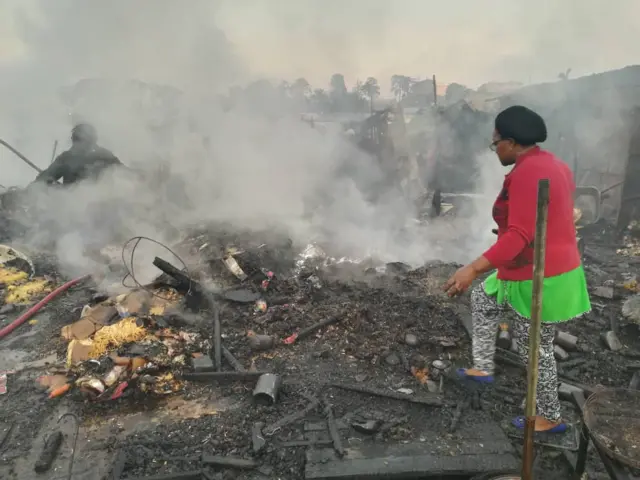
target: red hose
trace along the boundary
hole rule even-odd
[[[70,288],[82,282],[90,277],[90,275],[85,275],[85,276],[69,281],[56,289],[50,293],[39,302],[33,306],[14,321],[0,330],[0,339],[2,339],[18,327],[27,321],[52,300]]]

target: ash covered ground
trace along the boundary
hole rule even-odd
[[[449,300],[440,291],[440,286],[459,265],[432,262],[414,270],[401,263],[386,264],[333,258],[319,247],[297,248],[287,239],[257,233],[237,234],[211,227],[192,232],[175,249],[188,265],[191,278],[217,294],[223,344],[245,370],[281,374],[284,383],[274,406],[257,405],[252,397],[256,377],[242,381],[190,381],[184,376],[193,371],[197,356],[213,355],[213,311],[202,302],[189,311],[182,296],[176,306],[184,323],[166,326],[167,316],[152,316],[143,327],[156,332],[170,330],[198,337],[198,341],[175,348],[165,366],[175,381],[174,387],[160,391],[140,388],[148,371],[128,376],[126,389],[115,399],[78,386],[87,374],[100,378],[118,362],[113,359],[150,355],[145,342],[119,344],[97,360],[65,368],[70,341],[61,337],[61,328],[79,320],[84,305],[96,305],[106,300],[90,282],[77,287],[50,303],[33,321],[0,341],[0,358],[7,366],[7,392],[0,396],[0,477],[10,479],[32,478],[46,436],[61,428],[66,438],[49,472],[37,478],[58,478],[67,472],[73,428],[71,419],[56,423],[62,413],[76,413],[81,423],[72,478],[132,478],[198,470],[202,454],[239,457],[256,461],[252,469],[204,467],[207,478],[305,478],[305,424],[326,421],[326,404],[330,404],[338,424],[347,428],[347,443],[394,444],[422,442],[425,451],[445,455],[461,428],[472,428],[483,413],[503,425],[519,413],[524,394],[523,370],[500,363],[497,385],[479,395],[459,383],[451,372],[470,363],[470,342],[463,324],[468,315],[468,299]],[[598,244],[588,247],[586,266],[595,309],[588,317],[565,327],[579,338],[577,349],[559,367],[561,381],[626,388],[640,361],[639,326],[622,315],[622,301],[634,295],[633,277],[639,263],[636,257],[622,256],[593,231]],[[537,467],[550,478],[567,478],[568,468],[555,447],[542,450]],[[256,453],[255,425],[262,425],[263,432],[288,415],[306,408],[316,400],[319,404],[297,420],[264,437],[267,443]],[[40,379],[64,372],[76,385],[64,395],[49,399]],[[337,384],[439,402],[439,406],[428,406],[340,389]],[[63,283],[51,258],[35,258],[36,272],[54,284]],[[600,336],[611,328],[611,319],[617,319],[623,348],[615,353],[604,345]],[[3,306],[0,327],[12,321],[26,306]],[[330,323],[288,345],[291,335],[329,319]],[[222,261],[231,254],[247,278],[241,281]],[[274,346],[256,348],[255,337],[270,336]],[[603,468],[594,454],[590,457],[591,472],[602,472]],[[457,429],[451,425],[461,404],[465,405]],[[566,403],[567,419],[578,420],[570,404]],[[221,370],[231,372],[235,369],[225,358]],[[165,275],[155,283],[177,284]],[[437,442],[423,432],[436,432]]]

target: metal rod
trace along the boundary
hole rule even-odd
[[[12,152],[22,160],[34,169],[39,173],[40,173],[44,170],[41,169],[32,162],[25,156],[5,141],[1,139],[0,140],[0,144],[4,146]]]
[[[224,345],[221,345],[222,354],[224,358],[229,364],[229,365],[233,367],[235,371],[242,372],[246,370],[243,366],[233,355]]]
[[[543,179],[538,182],[536,223],[534,245],[533,278],[531,312],[531,322],[529,334],[529,350],[526,407],[525,413],[526,421],[524,432],[524,438],[522,476],[522,480],[533,480],[534,442],[536,411],[536,401],[538,370],[540,338],[543,289],[546,235],[548,215],[549,195],[549,179]]]
[[[52,152],[51,161],[51,163],[53,163],[56,157],[57,149],[58,145],[58,141],[56,140],[55,140]]]
[[[215,300],[211,299],[213,311],[214,341],[214,362],[217,373],[222,371],[222,352],[221,333],[220,310],[219,306]]]
[[[69,412],[63,414],[59,417],[57,422],[58,424],[66,417],[72,417],[75,421],[75,429],[74,436],[69,464],[67,480],[71,480],[73,475],[73,469],[76,450],[77,441],[79,436],[80,420],[76,414]]]

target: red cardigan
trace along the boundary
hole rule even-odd
[[[572,173],[566,164],[551,153],[535,147],[519,157],[510,173],[506,175],[503,187],[493,207],[493,217],[498,227],[498,241],[483,254],[498,271],[498,278],[513,281],[531,280],[533,271],[533,245],[535,230],[538,180],[548,178],[550,184],[545,267],[545,277],[550,277],[565,273],[576,268],[582,263],[577,246],[575,225],[573,219],[574,196],[575,186]]]

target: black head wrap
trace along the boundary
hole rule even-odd
[[[516,143],[522,146],[529,146],[543,142],[547,139],[547,129],[543,118],[535,112],[523,106],[513,106],[504,110],[498,114],[495,120],[495,129],[502,139],[511,139]]]

